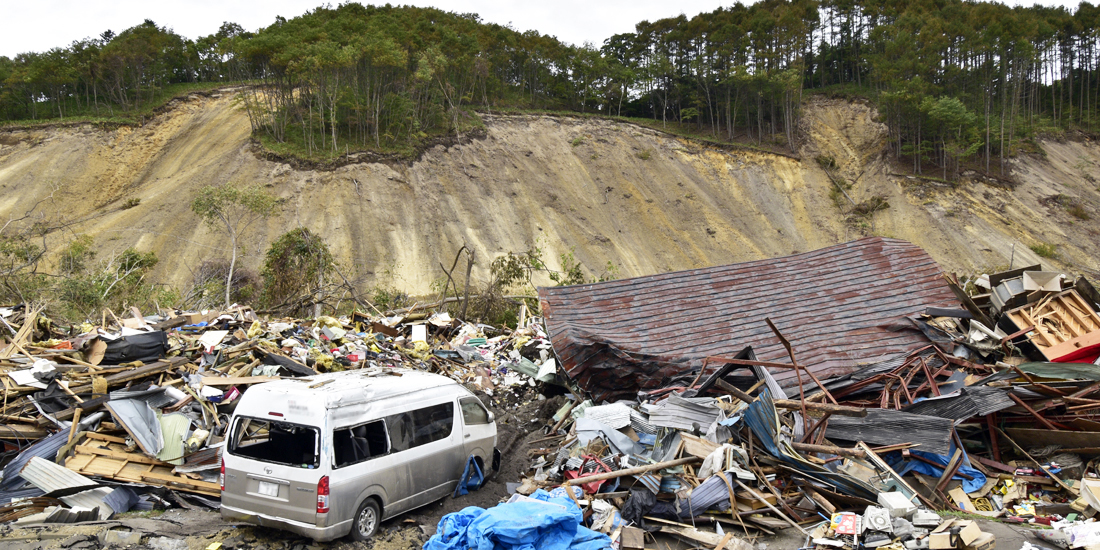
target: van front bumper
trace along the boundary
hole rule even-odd
[[[320,527],[310,524],[278,518],[271,516],[228,507],[223,504],[221,508],[221,514],[224,519],[234,521],[240,521],[255,525],[283,530],[307,537],[320,542],[330,541],[346,535],[350,532],[350,521],[327,527]]]

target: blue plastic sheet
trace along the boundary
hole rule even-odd
[[[907,472],[915,471],[931,477],[938,478],[943,475],[945,467],[955,452],[956,446],[953,438],[948,455],[942,455],[911,449],[910,453],[923,457],[943,466],[939,468],[917,460],[904,460],[900,452],[895,451],[887,454],[885,458],[887,462],[900,476],[904,476]],[[986,478],[982,472],[969,466],[969,458],[963,450],[963,465],[959,467],[958,472],[971,476],[973,479],[967,480],[957,475],[952,478],[961,481],[963,490],[968,493],[976,492],[984,486]]]
[[[478,507],[469,507],[443,517],[438,525],[437,532],[424,546],[424,550],[599,550],[611,547],[611,541],[608,537],[580,525],[582,513],[566,495],[556,496],[540,490],[530,497],[544,502],[524,501],[502,504],[486,510]]]
[[[484,476],[474,456],[470,455],[466,467],[458,484],[453,495],[454,498],[468,494],[469,491],[479,489],[484,480]]]

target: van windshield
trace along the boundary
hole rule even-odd
[[[238,417],[232,427],[228,444],[228,451],[232,454],[262,461],[305,468],[317,468],[319,463],[319,432],[318,428],[283,422],[243,417]]]

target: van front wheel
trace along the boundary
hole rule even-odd
[[[377,502],[371,498],[366,498],[359,507],[355,515],[351,532],[351,538],[356,541],[364,541],[368,539],[377,532],[380,521],[380,511]]]

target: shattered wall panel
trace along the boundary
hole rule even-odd
[[[906,241],[874,237],[787,257],[599,283],[539,289],[541,305],[554,348],[569,376],[598,400],[631,396],[635,391],[659,388],[673,377],[699,367],[708,355],[731,355],[750,344],[760,360],[788,362],[787,353],[763,320],[769,316],[795,347],[796,355],[820,377],[834,376],[928,344],[927,338],[906,318],[930,307],[951,307],[956,301],[934,260],[920,248]],[[773,374],[785,387],[794,384],[794,372],[773,370]]]

